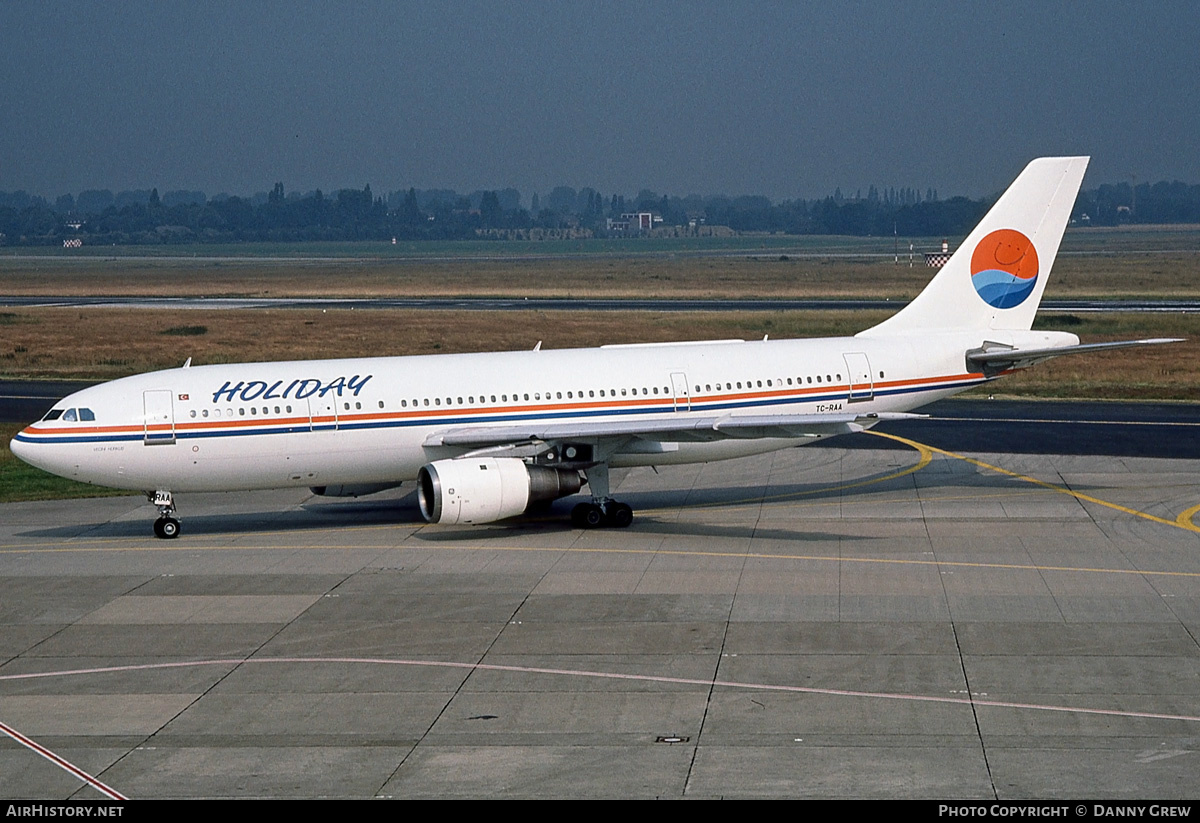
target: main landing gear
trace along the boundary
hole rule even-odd
[[[629,526],[633,519],[633,509],[626,504],[610,500],[600,502],[586,502],[576,505],[572,511],[571,517],[573,525],[580,528],[588,528],[609,527],[624,528]]]
[[[572,522],[576,527],[588,529],[603,527],[625,528],[631,525],[633,518],[633,510],[629,505],[613,500],[609,497],[609,479],[608,464],[600,463],[585,470],[589,488],[593,494],[592,501],[581,503],[575,506],[571,515]]]
[[[158,509],[159,515],[153,526],[154,535],[161,539],[175,539],[180,533],[180,522],[173,516],[175,509],[172,493],[166,490],[159,490],[147,496]]]

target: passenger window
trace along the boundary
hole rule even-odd
[[[190,411],[189,416],[194,419],[197,415],[196,409],[195,411],[194,409]]]
[[[205,410],[202,410],[201,415],[203,418],[207,418],[209,416],[209,412],[207,409],[203,409]]]

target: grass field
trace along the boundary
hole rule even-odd
[[[569,243],[533,243],[329,244],[114,248],[110,250],[38,250],[38,254],[0,254],[0,295],[43,296],[378,297],[460,296],[657,298],[887,298],[904,301],[918,293],[932,276],[918,253],[911,269],[904,253],[898,265],[892,261],[892,238],[754,236],[750,237],[669,240],[573,241]],[[1176,298],[1200,296],[1200,228],[1069,232],[1047,290],[1047,298]],[[934,249],[941,241],[924,240],[918,248]]]
[[[101,308],[25,308],[0,311],[0,375],[8,377],[106,379],[179,365],[190,356],[195,364],[268,360],[422,354],[531,348],[541,340],[544,348],[588,347],[606,343],[657,342],[701,339],[834,336],[853,333],[883,320],[889,312],[502,312],[394,310],[195,310],[184,313],[153,309]],[[1087,342],[1150,337],[1186,337],[1187,343],[1061,358],[996,383],[990,390],[1028,396],[1200,400],[1200,316],[1189,314],[1123,313],[1073,316],[1041,316],[1036,327],[1073,331]]]

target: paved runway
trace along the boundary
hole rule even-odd
[[[154,510],[139,498],[0,505],[0,723],[14,735],[0,742],[0,797],[100,798],[92,781],[128,797],[663,797],[1194,798],[1200,741],[1200,536],[1192,522],[1200,506],[1200,461],[1127,457],[954,454],[891,440],[905,448],[805,448],[729,463],[628,472],[616,492],[639,511],[630,530],[581,532],[565,524],[566,500],[544,518],[479,528],[427,527],[403,492],[344,502],[293,492],[182,496],[183,537],[170,543],[149,537]],[[77,768],[76,774],[32,751],[35,744]]]

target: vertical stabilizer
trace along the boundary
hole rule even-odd
[[[910,304],[888,320],[859,334],[863,337],[974,329],[1030,330],[1088,163],[1089,157],[1035,158],[1022,172],[923,291]]]

